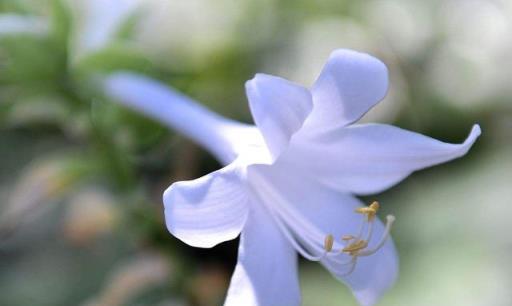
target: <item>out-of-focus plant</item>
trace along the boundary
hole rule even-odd
[[[142,254],[134,258],[115,267],[108,278],[104,288],[97,297],[83,304],[83,306],[120,306],[125,305],[142,292],[152,289],[156,286],[165,283],[172,273],[172,269],[167,259],[160,254]]]
[[[75,185],[79,184],[79,180],[84,179],[90,172],[89,165],[85,164],[80,160],[72,160],[67,156],[46,160],[37,160],[35,164],[28,167],[20,177],[10,194],[9,200],[3,208],[0,218],[0,234],[8,234],[17,228],[17,226],[22,224],[25,218],[30,219],[46,209],[49,203],[57,201],[67,195]]]
[[[163,135],[157,125],[119,110],[96,95],[88,80],[93,70],[100,73],[102,69],[111,69],[106,64],[117,65],[112,59],[116,57],[118,67],[133,68],[126,63],[133,63],[134,57],[126,58],[117,53],[109,54],[106,46],[76,62],[71,61],[72,53],[68,46],[70,45],[72,29],[76,25],[72,21],[69,7],[60,1],[52,1],[51,17],[48,19],[49,31],[45,34],[29,30],[6,33],[0,39],[3,71],[0,81],[3,96],[2,111],[2,128],[11,130],[36,129],[44,129],[66,141],[62,144],[71,153],[62,153],[57,160],[64,160],[70,156],[76,161],[90,164],[96,175],[108,178],[107,183],[113,188],[125,189],[133,187],[136,168],[128,158],[133,158],[138,150],[142,150]],[[140,61],[149,62],[141,57]]]
[[[114,69],[152,69],[151,61],[123,42],[123,37],[129,36],[130,16],[120,16],[114,24],[109,24],[111,15],[102,16],[107,24],[93,29],[87,28],[97,22],[98,13],[117,13],[117,3],[110,2],[106,10],[94,11],[85,21],[75,16],[73,9],[78,2],[48,1],[47,12],[35,16],[22,2],[10,1],[13,10],[18,12],[0,13],[0,99],[0,130],[3,135],[42,135],[33,141],[54,140],[51,148],[32,154],[30,164],[12,178],[14,182],[5,205],[0,206],[0,251],[19,239],[20,233],[62,208],[53,204],[63,203],[65,212],[60,222],[61,237],[69,241],[73,247],[92,247],[106,233],[115,233],[117,239],[125,240],[132,250],[153,248],[160,249],[160,259],[172,253],[172,244],[163,244],[158,236],[160,206],[151,204],[152,200],[143,184],[145,178],[157,181],[159,176],[168,176],[166,164],[170,162],[169,146],[159,141],[168,134],[159,125],[120,109],[95,93],[93,75]],[[165,282],[171,278],[162,259],[155,261],[153,257],[146,260],[149,264],[133,264],[136,270],[111,279],[109,285],[99,303],[124,305],[140,295],[136,289],[144,280],[148,286],[156,282]],[[101,5],[102,1],[82,2],[83,6]],[[141,154],[152,154],[154,159],[141,159]],[[15,141],[12,150],[19,150]],[[80,21],[86,22],[82,28]]]

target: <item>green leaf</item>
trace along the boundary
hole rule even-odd
[[[126,40],[131,39],[134,35],[134,31],[138,21],[141,15],[140,11],[135,10],[135,12],[126,17],[123,21],[119,26],[117,31],[116,32],[115,38],[118,40]]]
[[[67,47],[69,40],[72,27],[72,19],[70,10],[65,3],[61,0],[52,0],[51,7],[51,11],[52,15],[51,17],[52,35],[58,45],[62,47],[62,50],[67,50]]]
[[[103,72],[105,73],[117,70],[132,70],[142,72],[152,69],[153,66],[151,61],[147,59],[144,55],[133,48],[119,44],[112,44],[97,52],[91,54],[82,59],[76,64],[75,68],[80,74],[85,73],[85,74]]]
[[[33,87],[46,87],[63,74],[62,59],[57,56],[58,52],[53,43],[46,38],[27,35],[6,36],[0,40],[0,63],[2,66],[2,72],[0,75],[0,83],[8,84],[25,85],[29,84]]]

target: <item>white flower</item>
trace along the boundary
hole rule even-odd
[[[398,261],[393,243],[388,237],[393,217],[389,215],[387,227],[374,217],[379,204],[364,208],[354,195],[377,193],[396,184],[414,171],[465,155],[481,131],[476,124],[463,144],[449,144],[392,126],[376,124],[361,125],[353,124],[385,96],[388,86],[388,73],[385,65],[372,56],[347,50],[333,52],[315,84],[309,89],[277,77],[260,74],[246,84],[250,107],[257,128],[245,126],[219,117],[161,85],[143,77],[123,73],[110,76],[106,83],[107,92],[127,104],[174,127],[205,146],[228,166],[195,180],[174,183],[164,193],[165,212],[167,227],[172,234],[191,246],[210,247],[241,235],[238,261],[225,302],[225,306],[291,306],[301,304],[297,268],[297,253],[311,260],[318,260],[336,277],[348,285],[361,305],[372,305],[396,281]],[[354,237],[332,238],[351,233]],[[363,217],[354,214],[354,210],[363,213]],[[365,229],[360,229],[362,218]]]

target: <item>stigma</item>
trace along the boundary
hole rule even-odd
[[[391,228],[395,220],[395,216],[389,215],[386,218],[386,225],[383,233],[377,244],[371,247],[369,245],[373,235],[373,229],[376,216],[381,205],[377,201],[373,201],[369,206],[357,208],[354,212],[362,215],[362,223],[357,233],[343,235],[340,240],[343,247],[339,249],[335,249],[334,246],[335,240],[333,235],[329,234],[325,237],[324,244],[324,253],[313,260],[321,260],[328,256],[344,254],[349,257],[348,261],[341,263],[343,265],[347,265],[347,270],[343,275],[350,275],[355,269],[356,264],[359,257],[371,256],[377,252],[384,246],[390,235]]]

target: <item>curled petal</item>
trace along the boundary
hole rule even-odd
[[[246,83],[246,90],[252,114],[255,122],[262,133],[271,153],[275,158],[287,146],[290,139],[293,134],[302,127],[304,121],[311,111],[312,105],[311,95],[308,89],[281,78],[263,74],[257,74],[254,78]]]
[[[378,102],[383,99],[387,92],[388,86],[388,73],[386,65],[376,58],[370,55],[350,50],[341,49],[333,52],[330,56],[319,77],[312,88],[312,92],[314,107],[309,123],[316,129],[324,130],[328,128],[347,125],[356,121],[361,117]]]
[[[281,156],[282,162],[297,166],[298,160],[309,161],[300,163],[301,167],[315,178],[327,185],[340,191],[358,194],[370,194],[380,192],[396,184],[415,171],[455,159],[466,154],[481,133],[480,127],[475,125],[466,140],[460,144],[445,143],[429,137],[388,125],[376,124],[358,125],[336,129],[316,135],[306,141],[302,139],[294,143],[286,153]]]
[[[219,243],[236,238],[244,225],[248,211],[248,198],[237,174],[235,165],[231,165],[195,180],[174,183],[164,192],[163,199],[165,207],[165,217],[168,230],[179,239],[192,246],[205,248],[212,247]]]

